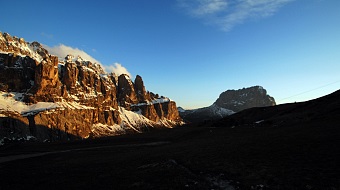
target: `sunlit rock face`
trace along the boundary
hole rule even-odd
[[[15,137],[34,136],[40,140],[63,140],[77,138],[97,137],[135,132],[141,132],[147,128],[164,127],[172,127],[183,124],[176,108],[176,103],[170,99],[147,91],[141,76],[137,75],[134,82],[125,73],[117,77],[114,73],[106,73],[99,64],[87,61],[78,56],[69,55],[62,59],[50,54],[39,42],[28,43],[22,38],[13,37],[6,33],[0,33],[0,117],[0,137]]]

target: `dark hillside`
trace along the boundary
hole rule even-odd
[[[323,125],[321,126],[339,124],[340,120],[340,90],[333,93],[317,99],[305,102],[287,104],[269,107],[255,108],[248,109],[225,118],[213,124],[215,125],[222,126],[227,126],[231,127],[236,126],[252,126],[250,127],[267,125],[265,126],[279,127],[293,125],[302,126],[306,126],[313,125],[311,126]]]
[[[7,145],[0,147],[0,174],[1,178],[0,189],[81,189],[188,189],[272,189],[279,190],[294,189],[311,190],[315,189],[330,190],[340,189],[340,116],[339,91],[330,95],[308,102],[280,105],[272,107],[254,108],[240,112],[217,122],[210,122],[202,123],[197,126],[184,126],[173,129],[157,130],[142,134],[126,135],[95,140],[79,141],[69,143],[17,144]],[[23,159],[14,159],[19,155],[30,155],[35,157]]]

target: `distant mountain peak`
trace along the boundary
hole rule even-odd
[[[261,86],[251,86],[253,87],[238,89],[240,90],[228,90],[224,92],[221,93],[219,97],[215,102],[214,104],[215,104],[220,107],[232,110],[235,112],[238,112],[245,109],[253,107],[258,107],[271,106],[276,105],[275,99],[267,94],[267,91]]]
[[[251,86],[253,87],[238,89],[240,90],[228,90],[221,93],[219,97],[211,106],[192,110],[185,110],[178,106],[178,111],[183,119],[188,122],[200,122],[208,120],[213,120],[220,119],[229,115],[233,114],[242,110],[254,107],[260,107],[271,106],[276,105],[274,98],[268,95],[266,90],[261,86]]]

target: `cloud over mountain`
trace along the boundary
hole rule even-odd
[[[70,54],[74,56],[79,56],[83,58],[85,60],[92,61],[90,62],[101,64],[100,61],[97,60],[90,55],[84,51],[80,49],[67,46],[63,44],[59,44],[59,45],[51,47],[47,46],[48,45],[43,45],[44,48],[48,50],[50,54],[55,55],[61,58],[65,58],[66,56]]]
[[[284,5],[295,0],[231,0],[177,0],[179,6],[184,9],[187,13],[193,17],[202,19],[208,24],[216,25],[217,26],[224,31],[230,31],[233,27],[246,21],[251,19],[258,18],[263,18],[271,16],[276,12]]]
[[[55,55],[63,59],[64,58],[68,55],[70,54],[74,56],[79,56],[83,58],[85,60],[91,61],[91,62],[100,64],[105,71],[108,72],[112,72],[118,75],[123,74],[128,74],[131,78],[131,75],[125,67],[124,67],[119,63],[115,63],[114,65],[110,65],[108,66],[103,64],[84,51],[80,49],[67,46],[63,44],[59,44],[59,45],[51,47],[47,46],[48,45],[43,45],[45,49],[47,49],[48,50],[50,54]],[[92,51],[97,51],[93,49],[92,49]]]
[[[125,67],[124,67],[119,63],[114,63],[114,65],[104,66],[105,70],[108,72],[112,72],[119,76],[119,75],[124,74],[126,74],[130,76],[131,79],[131,75]]]

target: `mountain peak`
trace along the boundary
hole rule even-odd
[[[214,104],[218,105],[220,107],[224,108],[238,112],[245,109],[253,107],[257,107],[270,106],[276,105],[275,99],[267,94],[267,91],[261,86],[251,86],[253,87],[244,88],[237,90],[228,90],[220,94],[219,98],[216,100]]]
[[[219,97],[211,106],[192,110],[185,110],[179,106],[178,110],[181,116],[185,121],[190,122],[200,122],[208,120],[214,120],[222,118],[240,111],[246,109],[253,107],[257,107],[272,106],[276,104],[274,98],[268,95],[266,90],[261,86],[251,86],[253,87],[244,88],[237,90],[228,90],[221,93]]]
[[[23,57],[28,56],[35,60],[39,63],[48,55],[48,53],[46,49],[42,48],[41,44],[37,42],[32,42],[31,44],[25,41],[24,38],[19,38],[15,36],[12,37],[10,34],[6,33],[1,33],[0,31],[0,52],[4,53],[5,54],[15,54]]]

